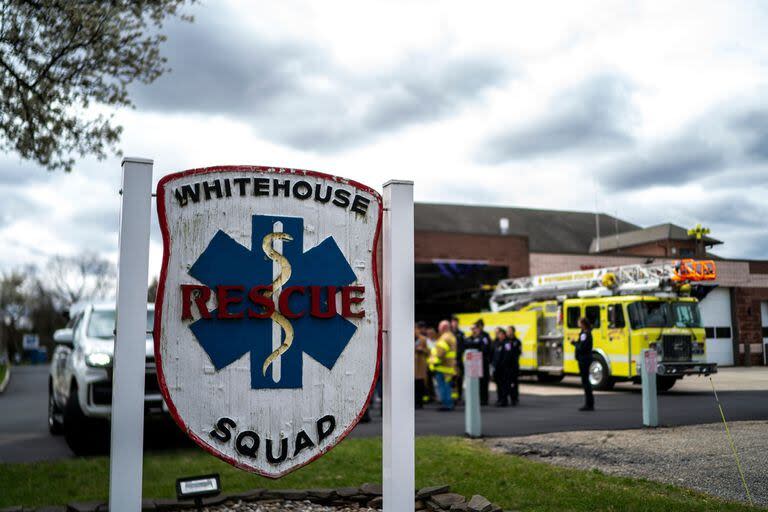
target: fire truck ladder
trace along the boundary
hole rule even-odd
[[[580,271],[540,275],[518,278],[506,279],[499,281],[490,300],[491,310],[497,312],[517,309],[535,300],[562,300],[569,297],[589,297],[648,293],[671,296],[676,295],[681,285],[692,282],[716,280],[716,266],[713,260],[700,260],[685,259],[675,261],[651,264],[637,264]]]

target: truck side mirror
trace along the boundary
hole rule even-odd
[[[60,344],[68,346],[73,346],[73,330],[69,328],[63,328],[55,331],[53,335],[53,339],[56,344]]]

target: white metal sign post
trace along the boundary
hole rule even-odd
[[[414,383],[413,344],[414,320],[414,238],[413,181],[389,181],[384,186],[384,320],[385,327],[383,369],[383,500],[384,512],[403,512],[414,509],[415,485],[415,451]]]
[[[124,158],[122,165],[122,200],[120,220],[117,295],[117,310],[111,422],[110,485],[109,509],[114,512],[128,511],[133,512],[141,510],[143,439],[146,320],[147,310],[148,267],[153,160],[139,158]]]
[[[658,427],[658,404],[656,380],[657,368],[656,350],[645,350],[641,351],[641,370],[643,425],[650,427]]]

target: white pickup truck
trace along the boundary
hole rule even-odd
[[[50,432],[55,435],[63,434],[70,448],[77,454],[93,453],[93,435],[96,429],[103,427],[110,416],[112,397],[112,366],[114,351],[115,303],[91,303],[72,312],[67,328],[56,331],[54,338],[56,344],[51,361],[49,381],[48,420]],[[156,372],[152,336],[154,313],[154,305],[148,303],[146,337],[145,414],[161,414],[164,409]]]

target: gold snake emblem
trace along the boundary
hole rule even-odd
[[[272,297],[274,291],[282,287],[290,278],[292,270],[290,263],[283,255],[274,250],[273,245],[273,240],[293,241],[292,236],[287,233],[275,232],[266,235],[263,239],[262,248],[268,258],[278,263],[280,270],[278,277],[273,281],[271,290],[264,293],[264,297]],[[294,331],[290,322],[276,308],[270,318],[279,325],[285,332],[285,338],[281,345],[268,356],[263,365],[263,375],[266,376],[267,369],[272,363],[290,348],[294,337]]]

